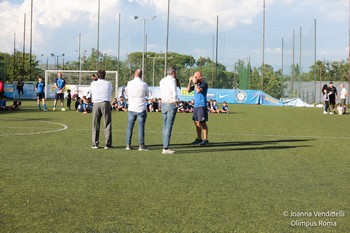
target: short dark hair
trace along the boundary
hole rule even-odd
[[[170,67],[172,68],[168,68],[168,70],[167,74],[170,75],[171,75],[176,72],[176,68]]]
[[[106,72],[104,71],[106,70],[99,70],[97,73],[98,78],[101,79],[105,79]]]

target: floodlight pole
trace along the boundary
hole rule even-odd
[[[349,39],[348,54],[349,69],[348,80],[348,92],[350,91],[350,0],[349,1]],[[348,104],[350,103],[350,96],[348,93]]]
[[[81,85],[81,72],[82,68],[81,55],[81,33],[79,33],[79,57],[78,55],[79,63],[79,72],[80,70],[79,75],[79,85]]]
[[[168,5],[167,18],[166,35],[166,44],[164,60],[164,77],[168,76],[167,75],[167,66],[168,50],[169,33],[169,23],[170,7],[170,0],[168,0]]]
[[[263,24],[262,41],[262,73],[261,71],[262,79],[262,91],[264,91],[264,72],[265,60],[264,62],[265,58],[265,10],[266,6],[265,4],[265,0],[263,0]]]
[[[99,62],[100,57],[99,46],[100,28],[100,0],[98,0],[98,12],[97,27],[97,51],[96,66],[97,71],[99,68],[99,64],[100,60]]]
[[[147,56],[147,58],[152,58],[153,60],[153,70],[152,83],[153,88],[155,84],[155,59],[163,59],[166,57],[153,57]],[[171,56],[170,58],[172,58]]]
[[[56,57],[56,70],[58,70],[58,61],[59,57],[64,57],[65,55],[66,54],[57,55],[53,53],[51,53],[52,58],[53,57]]]
[[[33,35],[32,37],[33,32],[32,34],[33,28],[33,0],[31,0],[31,11],[30,32],[30,51],[29,68],[29,74],[30,72],[29,77],[31,81],[32,79],[32,46],[33,48],[32,43],[33,45],[32,41]]]
[[[145,66],[145,58],[146,42],[146,20],[153,20],[157,17],[155,16],[153,16],[149,19],[143,18],[139,20],[142,20],[143,22],[143,32],[142,49],[142,65],[141,70],[142,68],[142,81],[144,80],[145,74],[146,73]],[[134,16],[135,21],[136,20],[140,18],[138,16]]]

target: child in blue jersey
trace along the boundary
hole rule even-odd
[[[38,79],[38,83],[37,81],[35,88],[36,86],[37,98],[37,105],[39,110],[41,110],[40,100],[41,101],[42,101],[44,111],[47,111],[47,109],[45,101],[45,84],[42,80],[41,76],[39,74],[37,77]]]
[[[220,111],[220,113],[229,113],[229,109],[226,101],[222,103],[224,104],[223,105]]]
[[[212,103],[210,110],[211,113],[219,113],[218,105],[217,104],[216,100],[213,100]]]
[[[92,111],[92,103],[90,98],[85,98],[83,103],[82,106],[83,112],[84,114],[91,113]]]
[[[64,91],[66,86],[66,82],[64,78],[63,79],[62,74],[63,73],[59,72],[57,77],[54,82],[55,92],[55,97],[53,111],[57,110],[56,109],[57,101],[60,100],[61,102],[61,111],[65,111],[64,106]]]

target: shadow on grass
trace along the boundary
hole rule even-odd
[[[224,152],[227,151],[239,151],[262,150],[280,150],[310,147],[313,145],[278,145],[281,143],[290,143],[288,144],[312,141],[315,139],[284,139],[282,140],[278,140],[256,141],[248,141],[226,142],[210,142],[207,146],[202,146],[191,144],[171,144],[171,149],[181,149],[176,151],[177,154],[196,153]],[[161,149],[163,144],[155,144],[153,145],[147,145],[151,148],[154,149],[158,148]]]

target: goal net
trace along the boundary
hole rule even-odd
[[[96,73],[96,71],[90,71],[68,70],[45,70],[45,92],[46,98],[54,98],[55,94],[54,81],[60,71],[66,82],[65,95],[67,95],[67,90],[70,89],[72,96],[76,94],[81,97],[87,95],[89,91],[91,82],[92,82],[91,75]],[[106,75],[105,79],[112,82],[113,90],[113,96],[118,97],[118,71],[106,71]]]

